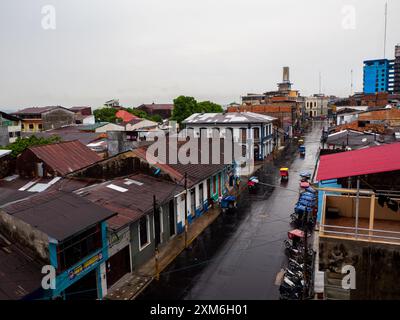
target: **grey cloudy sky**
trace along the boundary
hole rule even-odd
[[[281,68],[285,65],[290,66],[293,86],[306,95],[318,92],[318,73],[322,73],[322,85],[325,93],[344,96],[350,93],[350,69],[354,70],[355,90],[362,90],[362,60],[383,57],[384,0],[181,0],[0,0],[0,109],[9,109],[40,105],[84,105],[99,106],[108,99],[117,98],[127,107],[154,102],[165,103],[182,94],[191,95],[200,100],[211,100],[223,104],[240,100],[240,96],[248,92],[262,92],[275,89],[281,78]],[[393,58],[395,44],[400,42],[400,1],[389,0],[387,56]],[[53,5],[56,10],[56,30],[42,29],[43,5]],[[348,5],[355,7],[355,22],[349,17]]]

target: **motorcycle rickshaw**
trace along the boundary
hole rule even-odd
[[[300,198],[298,202],[296,203],[310,208],[314,208],[316,205],[316,201],[314,200],[308,201],[310,200],[302,199]]]
[[[304,145],[305,144],[299,146],[299,153],[301,157],[304,157],[306,152],[306,149]]]
[[[317,192],[315,189],[310,186],[311,187],[306,188],[305,191],[309,193],[311,193],[315,195]]]
[[[311,173],[307,172],[302,172],[301,171],[300,176],[303,181],[306,181],[310,179],[311,177]]]
[[[305,214],[311,215],[313,212],[313,208],[309,207],[306,206],[299,203],[297,203],[294,209],[294,214],[293,212],[290,216],[291,220],[291,223],[298,223],[302,221]]]
[[[254,176],[253,176],[251,177],[250,177],[248,182],[247,183],[248,189],[250,193],[252,193],[256,192],[257,188],[257,186],[259,182],[258,178]]]
[[[224,213],[228,212],[229,213],[233,211],[237,208],[237,200],[236,196],[230,195],[223,197],[220,202],[221,212]]]
[[[299,229],[295,229],[288,232],[288,239],[284,241],[284,242],[286,249],[295,248],[297,248],[299,244],[300,244],[303,242],[305,235],[304,231],[303,231]]]
[[[280,168],[280,173],[281,181],[288,181],[289,175],[289,169],[287,168],[282,167],[284,168]]]
[[[300,186],[302,189],[306,189],[310,187],[310,183],[306,181],[302,181],[300,182]]]
[[[304,193],[300,195],[299,201],[304,201],[311,202],[316,204],[316,197],[312,195],[306,194],[308,193]]]

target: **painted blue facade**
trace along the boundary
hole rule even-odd
[[[101,281],[100,265],[108,259],[107,225],[105,221],[101,223],[101,230],[102,244],[101,248],[92,253],[69,268],[56,276],[56,289],[46,291],[44,298],[47,299],[51,299],[57,297],[65,298],[64,291],[72,285],[83,278],[89,273],[94,270],[96,271],[97,291],[97,298],[101,299],[103,297]],[[57,249],[57,243],[50,241],[49,248],[50,264],[56,269],[58,268]]]
[[[322,213],[323,195],[326,194],[333,194],[335,193],[323,191],[319,190],[318,193],[318,208],[317,221],[320,222],[321,222]],[[321,188],[342,188],[342,186],[341,185],[337,183],[337,179],[334,179],[330,180],[321,181],[318,183],[318,187]]]
[[[394,74],[394,60],[382,59],[377,60],[370,60],[364,61],[364,67],[363,86],[365,94],[374,94],[378,92],[393,92]]]
[[[210,198],[214,200],[214,201],[218,201],[219,196],[219,187],[220,183],[223,189],[221,192],[222,195],[225,195],[228,191],[225,187],[225,176],[227,173],[226,169],[210,177],[211,181],[210,188]],[[196,207],[194,216],[191,213],[191,209],[192,208],[188,207],[187,217],[189,225],[193,223],[196,219],[201,216],[209,210],[209,206],[208,199],[205,199],[202,205]],[[185,222],[181,221],[177,223],[177,234],[183,233],[185,229],[184,227],[184,223]],[[212,181],[216,176],[216,183],[214,189]],[[218,182],[221,178],[221,183]]]

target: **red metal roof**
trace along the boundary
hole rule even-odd
[[[390,144],[352,151],[345,152],[334,154],[321,156],[316,179],[319,181],[347,177],[393,171],[400,170],[400,143],[393,143],[395,144]]]
[[[116,117],[122,119],[123,122],[128,122],[134,119],[138,119],[138,117],[124,110],[120,110],[116,113]]]
[[[92,164],[103,159],[99,155],[78,141],[67,141],[69,142],[64,142],[40,146],[30,147],[28,150],[34,154],[56,172],[63,176],[69,173],[76,171]]]

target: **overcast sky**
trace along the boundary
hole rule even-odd
[[[167,103],[179,95],[190,95],[200,100],[210,100],[223,104],[235,101],[240,102],[240,96],[250,92],[262,92],[275,89],[282,76],[282,66],[290,66],[290,76],[295,88],[305,95],[319,92],[319,71],[322,75],[323,93],[344,96],[350,94],[351,72],[353,68],[355,91],[362,91],[362,61],[383,56],[384,13],[384,0],[177,0],[0,0],[0,108],[4,110],[41,105],[89,105],[96,107],[113,98],[119,98],[124,106],[136,106],[142,103]],[[400,1],[389,0],[387,43],[387,57],[393,58],[395,44],[400,43]],[[41,24],[48,14],[41,14],[44,5],[53,5],[56,13],[56,29],[45,30]]]

